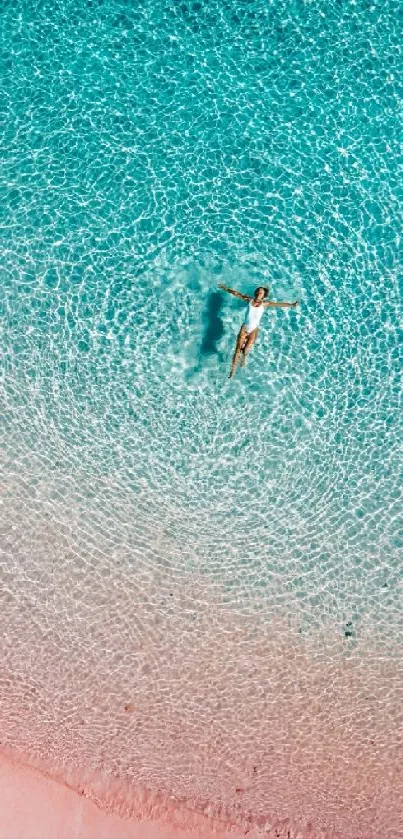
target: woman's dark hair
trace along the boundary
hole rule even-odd
[[[254,292],[254,295],[255,297],[260,288],[262,288],[264,292],[264,298],[266,298],[267,297],[269,293],[269,289],[266,287],[257,287]]]

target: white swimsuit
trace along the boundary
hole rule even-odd
[[[252,305],[252,301],[248,305],[247,313],[245,321],[245,327],[248,334],[250,334],[253,330],[257,329],[259,325],[265,308],[263,304],[256,306]]]

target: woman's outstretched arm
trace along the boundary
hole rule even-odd
[[[275,307],[290,308],[288,307],[294,308],[298,305],[298,301],[292,302],[294,303],[286,302],[265,301],[264,300],[263,305],[267,307]]]
[[[250,301],[251,297],[247,295],[241,293],[226,286],[222,284],[219,284],[219,288],[229,293],[238,298],[246,301]]]

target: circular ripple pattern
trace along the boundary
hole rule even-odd
[[[1,625],[4,655],[0,675],[0,702],[5,745],[58,772],[86,779],[89,791],[105,805],[137,812],[157,792],[230,822],[320,830],[365,839],[402,836],[403,676],[401,467],[403,318],[400,301],[402,205],[402,10],[399,0],[282,2],[215,0],[124,3],[116,0],[5,2],[1,12],[1,259],[3,378]],[[216,290],[220,282],[247,291],[264,282],[275,300],[300,300],[299,310],[267,312],[246,369],[230,382],[226,378],[243,311],[238,301]],[[115,799],[94,781],[102,775],[121,785]]]

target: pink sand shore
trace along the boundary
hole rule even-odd
[[[99,809],[93,802],[81,796],[68,787],[44,776],[28,767],[18,765],[1,757],[0,762],[0,839],[180,839],[185,837],[185,833],[165,826],[158,821],[140,822],[108,814]]]
[[[187,830],[173,827],[159,820],[143,821],[122,818],[102,811],[95,803],[80,795],[68,786],[46,777],[36,770],[0,755],[0,839],[221,839],[241,839],[247,835],[249,839],[265,838],[294,839],[295,833],[285,826],[262,832],[258,829],[233,830],[228,827],[212,831],[207,824]]]

